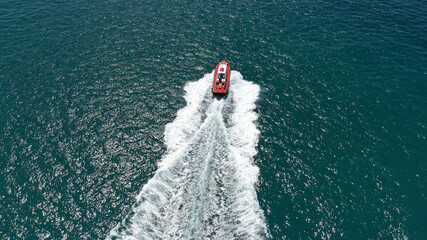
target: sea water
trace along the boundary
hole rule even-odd
[[[426,155],[427,83],[426,79],[427,5],[421,0],[332,1],[154,1],[118,0],[41,1],[3,0],[0,7],[0,239],[223,239],[426,239]],[[218,100],[210,95],[211,73],[220,60],[228,60],[233,70],[229,96]]]

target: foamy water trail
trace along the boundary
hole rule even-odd
[[[148,181],[139,194],[131,212],[110,233],[107,239],[262,239],[268,238],[268,231],[264,217],[258,203],[255,187],[258,176],[258,168],[253,165],[253,157],[256,153],[259,133],[255,124],[257,115],[254,111],[259,92],[259,86],[244,80],[240,72],[232,71],[229,97],[220,100],[212,98],[211,85],[213,74],[208,74],[198,81],[188,83],[185,88],[187,105],[177,113],[176,119],[165,127],[165,140],[167,151],[159,163],[159,168],[153,178]]]

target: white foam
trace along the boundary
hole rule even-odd
[[[237,168],[238,178],[242,180],[238,182],[240,186],[238,199],[235,204],[236,210],[240,212],[239,217],[242,224],[238,225],[239,231],[250,231],[252,239],[256,237],[259,231],[263,232],[267,237],[268,231],[263,214],[258,202],[256,192],[254,187],[258,179],[259,169],[253,163],[253,157],[257,152],[256,147],[258,143],[259,135],[259,131],[256,127],[255,121],[258,117],[254,110],[256,107],[255,103],[258,98],[260,87],[252,82],[244,81],[242,75],[236,71],[232,71],[232,79],[230,88],[235,105],[231,120],[232,125],[228,130],[228,138],[230,139],[231,149],[235,157],[236,163],[239,167]]]
[[[199,128],[201,123],[202,109],[202,103],[212,83],[213,73],[209,74],[206,74],[203,78],[198,81],[192,82],[187,83],[183,90],[187,93],[184,97],[187,103],[186,107],[185,107],[178,111],[176,119],[171,123],[167,124],[165,128],[165,142],[169,152],[177,149],[189,140]]]
[[[259,133],[255,124],[257,115],[254,111],[259,92],[259,86],[244,80],[240,72],[232,71],[229,98],[219,100],[212,98],[210,93],[212,74],[208,74],[198,81],[189,83],[185,87],[187,105],[177,113],[176,119],[165,127],[165,141],[168,151],[159,163],[159,168],[153,178],[149,180],[137,197],[137,202],[133,205],[131,213],[111,231],[107,239],[203,239],[207,238],[220,239],[240,238],[245,239],[262,239],[268,237],[268,231],[262,211],[257,200],[255,186],[258,176],[258,168],[253,165],[253,157],[256,153]],[[226,127],[224,121],[223,108],[227,106],[233,110],[228,120],[230,127]]]

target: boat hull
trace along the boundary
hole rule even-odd
[[[230,65],[224,60],[223,59],[216,67],[213,79],[213,85],[212,92],[214,96],[219,97],[224,97],[228,92],[229,83],[230,79],[231,69]]]

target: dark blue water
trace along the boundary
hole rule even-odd
[[[427,235],[426,185],[427,53],[427,5],[422,1],[226,1],[222,2],[78,1],[6,1],[0,3],[0,233],[1,239],[102,239],[113,236],[148,239],[338,239],[424,239]],[[229,61],[234,72],[229,98],[221,100],[210,98],[209,79],[217,63],[224,59]]]

